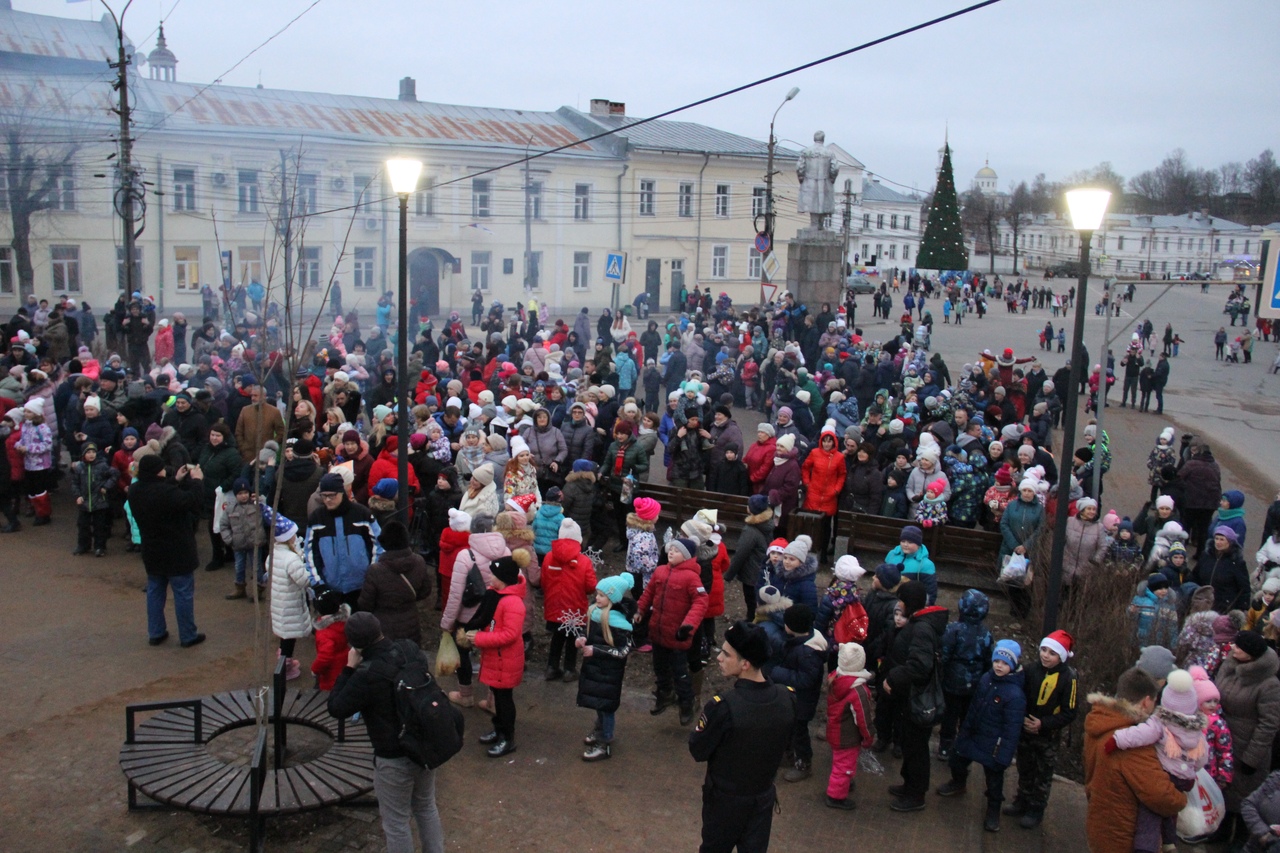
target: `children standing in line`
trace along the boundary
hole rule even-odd
[[[541,572],[541,583],[544,593],[544,608],[545,626],[550,636],[549,658],[545,677],[547,681],[562,680],[570,683],[578,678],[576,666],[576,646],[570,637],[585,624],[587,598],[597,586],[597,579],[591,559],[582,553],[581,530],[573,519],[564,519],[559,526],[558,537],[552,542],[550,551],[543,560]]]
[[[234,556],[235,576],[233,592],[224,597],[228,600],[246,599],[246,571],[251,567],[261,593],[266,579],[258,568],[257,549],[265,543],[265,531],[262,514],[257,503],[253,498],[251,486],[246,478],[240,477],[233,482],[234,501],[226,502],[219,525],[219,534],[224,542],[232,549]]]
[[[770,672],[769,677],[776,683],[792,689],[796,694],[795,715],[789,752],[793,763],[783,776],[787,782],[797,782],[810,777],[813,752],[808,727],[816,712],[825,670],[828,647],[826,639],[813,629],[814,617],[812,609],[804,604],[792,604],[784,613],[784,625],[787,638],[782,659]]]
[[[99,457],[97,445],[92,442],[85,442],[81,449],[82,459],[71,467],[71,486],[78,508],[77,531],[77,546],[72,554],[77,555],[88,553],[91,543],[96,557],[105,557],[105,546],[111,523],[111,509],[109,494],[114,488],[118,478],[106,460]]]
[[[1023,722],[1027,704],[1024,688],[1024,673],[1017,665],[1022,650],[1014,640],[1000,640],[991,655],[991,670],[983,675],[965,715],[949,764],[952,778],[936,790],[941,797],[953,796],[965,790],[970,764],[976,761],[983,766],[986,784],[986,813],[984,819],[984,831],[997,832],[1000,827],[1000,809],[1003,799],[1004,773],[1012,762],[1023,734]]]
[[[853,784],[862,747],[872,742],[871,723],[875,711],[869,685],[873,674],[866,669],[866,652],[857,642],[839,645],[837,656],[837,667],[828,677],[827,710],[827,739],[832,749],[832,767],[828,782],[825,799],[827,806],[840,809],[853,809],[856,805],[849,797]]]
[[[958,728],[965,719],[975,690],[990,666],[994,640],[985,620],[989,611],[989,598],[977,589],[967,589],[958,602],[958,620],[947,624],[941,642],[942,685],[946,703],[940,726],[938,756],[939,760],[949,760]]]
[[[538,508],[530,524],[535,534],[534,547],[539,564],[550,553],[553,541],[558,537],[561,523],[565,517],[561,503],[563,493],[559,487],[552,486],[547,491],[542,506]]]
[[[315,621],[316,656],[310,668],[316,679],[316,687],[321,690],[330,690],[347,662],[349,647],[345,633],[345,624],[351,613],[349,605],[343,602],[341,594],[329,587],[315,598],[315,608],[318,615]]]
[[[708,594],[701,581],[699,564],[694,556],[697,549],[696,543],[686,538],[677,538],[667,545],[667,564],[658,567],[639,600],[633,624],[648,620],[649,638],[653,646],[653,666],[656,685],[654,706],[650,714],[657,716],[676,703],[679,707],[681,727],[693,720],[693,689],[688,667],[687,654],[700,627],[708,605]]]
[[[1017,749],[1018,785],[1015,800],[1003,809],[1003,814],[1020,817],[1019,824],[1024,829],[1034,828],[1042,822],[1050,792],[1062,731],[1074,721],[1076,714],[1078,685],[1075,672],[1066,662],[1072,655],[1073,638],[1066,631],[1056,630],[1040,642],[1038,658],[1025,668],[1026,715]]]
[[[615,715],[620,703],[627,658],[631,649],[633,601],[625,596],[633,588],[634,578],[624,571],[619,575],[603,579],[596,586],[594,603],[589,609],[586,636],[577,638],[574,643],[583,653],[582,672],[578,688],[577,705],[595,710],[597,717],[595,726],[583,741],[587,747],[582,756],[584,761],[592,762],[610,759],[615,732]]]

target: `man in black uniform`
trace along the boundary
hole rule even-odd
[[[701,853],[762,853],[768,849],[776,792],[773,781],[789,740],[795,713],[795,694],[788,688],[774,684],[760,669],[768,658],[767,640],[762,629],[740,620],[728,629],[716,660],[722,675],[736,679],[732,690],[714,696],[702,711],[688,744],[694,760],[709,762],[703,788]]]

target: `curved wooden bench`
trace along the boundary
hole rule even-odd
[[[170,807],[211,814],[250,817],[251,764],[228,761],[209,753],[209,742],[230,730],[256,725],[257,717],[249,691],[234,691],[194,700],[129,706],[127,713],[127,739],[120,752],[119,762],[128,782],[130,808],[138,808],[138,794]],[[280,711],[272,720],[279,728],[286,724],[310,726],[329,735],[335,742],[321,757],[293,766],[267,768],[256,813],[266,815],[290,814],[340,804],[367,795],[373,790],[373,753],[364,724],[335,720],[326,713],[327,694],[320,691],[292,689],[283,694]],[[160,712],[134,726],[134,715],[150,711]]]

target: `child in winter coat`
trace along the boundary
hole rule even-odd
[[[587,747],[582,756],[584,761],[591,762],[609,759],[615,732],[615,715],[620,703],[627,658],[632,648],[632,616],[635,602],[625,596],[633,589],[634,579],[629,573],[624,573],[600,580],[596,587],[594,604],[589,608],[586,636],[577,638],[574,643],[583,653],[582,671],[578,686],[577,705],[597,711],[596,725],[583,741]]]
[[[565,517],[561,503],[563,494],[561,489],[553,486],[548,489],[543,503],[534,516],[531,523],[535,536],[534,545],[537,559],[540,563],[551,550],[553,541],[558,538],[561,524]]]
[[[905,580],[918,581],[924,585],[927,593],[927,605],[932,606],[936,601],[938,588],[935,565],[929,557],[928,549],[923,545],[923,532],[918,526],[908,525],[902,529],[900,536],[900,544],[886,555],[885,562],[900,567],[901,576]]]
[[[1261,631],[1270,613],[1280,607],[1277,597],[1280,592],[1280,571],[1273,570],[1263,582],[1259,593],[1251,601],[1250,608],[1246,614],[1245,630],[1255,631]]]
[[[139,433],[132,427],[126,427],[122,432],[122,436],[120,440],[120,449],[115,450],[111,456],[110,465],[118,474],[117,488],[110,494],[114,508],[118,512],[121,508],[130,483],[129,465],[132,461],[134,452],[139,444]]]
[[[486,611],[491,603],[493,616],[482,629],[462,632],[462,643],[481,650],[480,680],[491,689],[494,730],[480,737],[480,743],[489,746],[486,752],[489,757],[498,758],[516,750],[514,737],[516,717],[514,690],[522,681],[525,659],[522,631],[525,619],[525,599],[527,586],[516,558],[505,556],[492,561],[489,566],[490,576],[485,600],[480,609]]]
[[[1160,472],[1165,465],[1177,465],[1178,461],[1177,450],[1173,445],[1174,433],[1173,427],[1166,427],[1161,431],[1156,445],[1150,452],[1147,463],[1148,472],[1148,481],[1151,488],[1150,500],[1155,501],[1159,495],[1160,487],[1164,484]]]
[[[748,472],[745,463],[739,458],[740,448],[736,442],[728,442],[723,457],[713,457],[709,470],[707,481],[707,490],[721,494],[746,495],[750,493],[750,484]]]
[[[1202,666],[1193,666],[1188,669],[1193,679],[1200,712],[1205,718],[1204,734],[1208,748],[1208,758],[1206,769],[1222,791],[1232,783],[1234,759],[1231,733],[1221,714],[1219,690]]]
[[[782,659],[772,670],[769,677],[777,684],[791,688],[795,694],[795,712],[789,754],[793,762],[782,778],[789,782],[797,782],[810,777],[813,753],[809,733],[809,723],[815,715],[824,677],[828,646],[826,639],[813,629],[814,621],[813,609],[804,604],[792,604],[783,614],[786,639]]]
[[[1173,593],[1168,580],[1163,574],[1155,573],[1148,576],[1145,590],[1139,591],[1133,598],[1128,609],[1129,616],[1134,619],[1136,640],[1139,647],[1157,645],[1173,650],[1177,643],[1179,619]]]
[[[564,519],[560,525],[557,536],[541,565],[541,583],[544,594],[545,627],[550,637],[549,659],[545,676],[547,681],[562,680],[571,682],[579,678],[576,666],[576,646],[572,640],[578,636],[586,621],[588,599],[597,585],[597,579],[591,559],[582,553],[581,530],[573,519]]]
[[[99,458],[97,445],[92,442],[85,442],[81,449],[82,460],[71,466],[71,486],[78,508],[77,531],[77,546],[72,554],[79,555],[89,552],[91,541],[96,557],[105,556],[105,547],[110,528],[112,510],[109,495],[116,485],[118,478],[105,459]]]
[[[1000,640],[991,654],[991,671],[982,676],[962,723],[949,764],[952,779],[936,790],[940,796],[953,796],[965,790],[970,764],[976,762],[982,764],[986,781],[987,806],[983,829],[996,833],[999,829],[1005,772],[1012,762],[1022,738],[1022,731],[1027,705],[1024,689],[1025,675],[1018,665],[1021,650],[1019,644],[1011,640]]]
[[[854,555],[845,555],[838,559],[833,569],[833,579],[824,592],[815,615],[815,629],[824,635],[832,652],[828,657],[828,672],[832,671],[838,664],[836,646],[835,627],[847,607],[856,604],[861,607],[860,595],[856,583],[866,573]]]
[[[940,478],[929,483],[926,487],[924,497],[914,506],[914,518],[920,525],[926,529],[936,525],[946,524],[948,516],[948,506],[943,496],[947,483]]]
[[[562,492],[561,505],[565,517],[573,519],[579,526],[586,542],[592,542],[592,516],[597,499],[596,476],[594,465],[590,459],[579,459],[574,461],[571,472],[567,475]]]
[[[454,565],[460,553],[468,547],[472,520],[471,514],[452,507],[448,512],[448,524],[441,532],[439,542],[439,556],[437,568],[437,589],[442,592],[437,598],[437,609],[441,609],[450,588]]]
[[[52,454],[54,440],[50,425],[45,422],[44,401],[39,397],[33,397],[23,407],[23,422],[20,426],[20,436],[12,446],[22,455],[23,478],[28,497],[35,514],[33,526],[41,526],[51,523],[52,505],[48,490],[52,483],[54,472]]]
[[[1141,548],[1136,538],[1131,519],[1126,516],[1121,520],[1115,535],[1107,550],[1107,559],[1114,562],[1124,564],[1133,564],[1141,560]]]
[[[968,589],[962,595],[958,603],[959,620],[948,623],[941,641],[940,661],[942,668],[942,684],[946,705],[941,721],[938,755],[939,760],[949,760],[959,725],[966,717],[975,689],[990,666],[994,640],[984,621],[989,611],[989,598],[977,589]]]
[[[912,509],[905,487],[907,472],[903,472],[895,467],[890,469],[886,476],[886,483],[880,515],[891,518],[907,519]]]
[[[651,580],[660,559],[659,548],[655,533],[655,524],[661,511],[661,504],[652,498],[638,497],[633,501],[632,510],[627,516],[626,527],[627,548],[626,571],[633,577],[635,585],[632,594],[637,600]],[[633,638],[637,650],[646,653],[653,649],[648,641],[647,625],[642,623],[635,627]]]
[[[1024,828],[1034,828],[1042,822],[1055,771],[1052,759],[1061,742],[1061,732],[1075,720],[1078,685],[1076,674],[1067,662],[1073,655],[1074,638],[1064,630],[1056,630],[1041,640],[1038,657],[1025,667],[1024,693],[1026,704],[1023,732],[1017,743],[1018,791],[1014,801],[1002,812],[1020,817],[1019,825]]]
[[[1128,750],[1154,745],[1161,765],[1168,774],[1175,788],[1184,792],[1192,789],[1198,770],[1207,766],[1210,751],[1203,731],[1207,725],[1207,718],[1201,713],[1193,676],[1185,670],[1175,670],[1170,673],[1155,712],[1142,723],[1116,730],[1104,745],[1105,753],[1110,754],[1116,749]],[[1156,853],[1166,845],[1176,844],[1176,817],[1162,818],[1138,802],[1133,849],[1139,853]]]
[[[340,593],[333,589],[326,589],[316,597],[315,606],[318,617],[315,621],[316,657],[310,669],[316,679],[317,689],[328,691],[332,689],[334,683],[346,664],[349,650],[345,632],[345,623],[351,613],[349,605],[343,602]]]
[[[656,685],[654,706],[650,714],[658,715],[674,704],[679,704],[680,724],[685,727],[694,717],[692,681],[688,671],[686,653],[693,643],[695,632],[700,628],[708,603],[708,596],[700,578],[700,568],[694,556],[698,546],[691,539],[677,538],[667,544],[667,564],[658,567],[638,602],[634,624],[647,619],[649,624],[649,637],[653,647],[653,666]]]
[[[284,515],[276,513],[274,520],[273,535],[274,543],[269,566],[271,582],[271,616],[273,633],[280,639],[279,655],[287,659],[286,680],[299,678],[301,671],[299,660],[293,657],[297,640],[310,635],[312,628],[308,599],[311,577],[297,549],[298,526]],[[271,524],[273,514],[270,507],[263,505],[261,509],[263,522]]]
[[[1184,546],[1183,551],[1185,557],[1185,544],[1188,539],[1188,535],[1180,523],[1176,521],[1170,520],[1163,525],[1155,535],[1147,565],[1149,571],[1155,571],[1168,560],[1171,547],[1175,544],[1180,544]],[[1171,578],[1171,584],[1175,583]]]
[[[1247,531],[1243,506],[1245,499],[1244,493],[1233,489],[1223,493],[1219,502],[1219,510],[1211,521],[1208,529],[1213,532],[1220,526],[1228,527],[1236,532],[1238,541],[1244,543]]]
[[[1170,545],[1166,556],[1153,568],[1168,579],[1171,587],[1178,589],[1189,579],[1191,569],[1187,562],[1187,551],[1185,545],[1181,542],[1175,542]]]
[[[839,645],[836,668],[828,677],[827,708],[827,739],[832,749],[832,767],[826,791],[826,804],[831,808],[852,809],[856,805],[849,797],[862,747],[872,743],[871,722],[874,716],[874,705],[870,691],[872,675],[867,669],[865,650],[855,642]]]
[[[263,518],[258,503],[254,500],[250,483],[246,478],[237,478],[232,485],[234,500],[226,503],[219,525],[218,532],[224,543],[231,548],[234,555],[235,576],[233,593],[226,595],[227,600],[246,599],[246,575],[248,567],[253,567],[253,574],[261,591],[267,580],[257,567],[257,551],[266,541]]]

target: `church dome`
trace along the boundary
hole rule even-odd
[[[975,179],[997,179],[997,173],[987,164],[986,164],[975,174]]]

